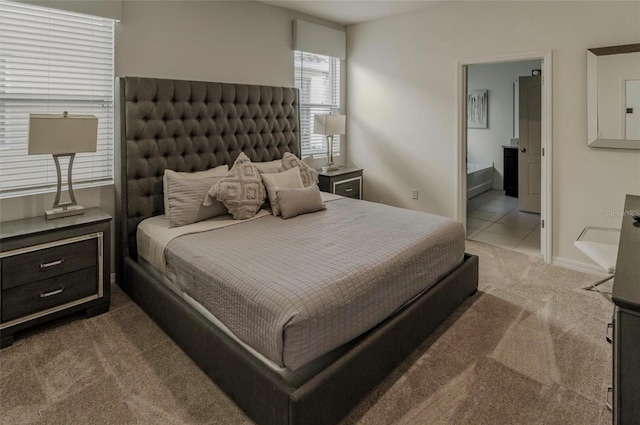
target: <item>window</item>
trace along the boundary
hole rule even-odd
[[[113,181],[114,113],[114,33],[115,21],[108,19],[0,0],[0,198],[47,191],[56,186],[57,176],[51,155],[27,155],[28,119],[30,113],[49,113],[92,114],[99,118],[97,153],[81,153],[76,155],[73,170],[73,185],[78,187]]]
[[[295,51],[295,83],[300,92],[300,110],[301,132],[302,155],[324,155],[327,150],[325,136],[313,134],[313,118],[315,114],[340,114],[340,92],[341,88],[340,77],[340,59],[338,58],[299,51]],[[333,150],[334,154],[340,154],[340,146],[341,136],[335,136]]]

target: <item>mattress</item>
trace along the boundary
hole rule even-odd
[[[464,253],[464,232],[461,224],[446,218],[363,201],[343,198],[327,203],[327,210],[286,220],[269,215],[212,230],[178,236],[165,245],[166,274],[178,287],[219,319],[236,337],[278,366],[295,370],[364,333],[391,315],[409,301],[424,291],[455,266]]]

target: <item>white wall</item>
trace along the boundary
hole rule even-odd
[[[619,226],[621,217],[608,214],[608,210],[622,210],[625,193],[640,194],[640,151],[591,149],[587,145],[586,98],[586,52],[587,48],[636,43],[640,38],[640,2],[565,2],[449,2],[405,15],[348,26],[348,87],[347,96],[348,136],[347,155],[351,163],[365,169],[364,195],[369,200],[455,217],[457,189],[457,61],[469,59],[552,49],[553,53],[553,236],[553,255],[577,261],[588,262],[573,246],[573,241],[585,225]],[[420,189],[420,200],[411,201],[411,187]]]
[[[503,190],[503,150],[502,145],[509,145],[513,134],[513,94],[514,82],[518,81],[518,76],[531,76],[532,69],[541,69],[541,61],[523,61],[506,63],[472,65],[468,67],[468,90],[488,89],[488,129],[468,129],[467,136],[467,157],[469,161],[487,164],[494,163],[493,182],[493,189]]]
[[[342,28],[335,24],[283,9],[252,1],[135,1],[125,0],[122,4],[122,21],[116,25],[115,68],[117,76],[137,76],[290,86],[294,86],[294,76],[292,42],[292,20],[299,18],[337,28]],[[0,200],[0,221],[4,221],[40,215],[53,204],[54,193],[49,193]],[[86,207],[100,207],[110,214],[114,215],[115,201],[113,185],[104,187],[74,190],[78,203]],[[49,6],[56,7],[56,1],[49,1]]]

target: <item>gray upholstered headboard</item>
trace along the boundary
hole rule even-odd
[[[297,89],[252,85],[130,77],[118,78],[116,95],[116,222],[118,262],[128,255],[137,260],[136,233],[137,225],[146,218],[164,213],[162,177],[165,169],[190,172],[204,170],[225,164],[232,165],[240,152],[244,152],[251,160],[260,162],[280,159],[286,151],[300,156],[300,124]]]

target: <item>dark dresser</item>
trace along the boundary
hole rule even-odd
[[[106,312],[110,303],[110,216],[97,208],[88,208],[84,214],[49,220],[42,217],[36,217],[0,223],[0,339],[2,348],[12,344],[15,332],[72,312],[84,311],[87,317]]]
[[[613,425],[636,425],[640,423],[640,223],[635,222],[631,215],[640,213],[640,196],[627,195],[625,203],[612,296],[614,303],[613,330]]]

